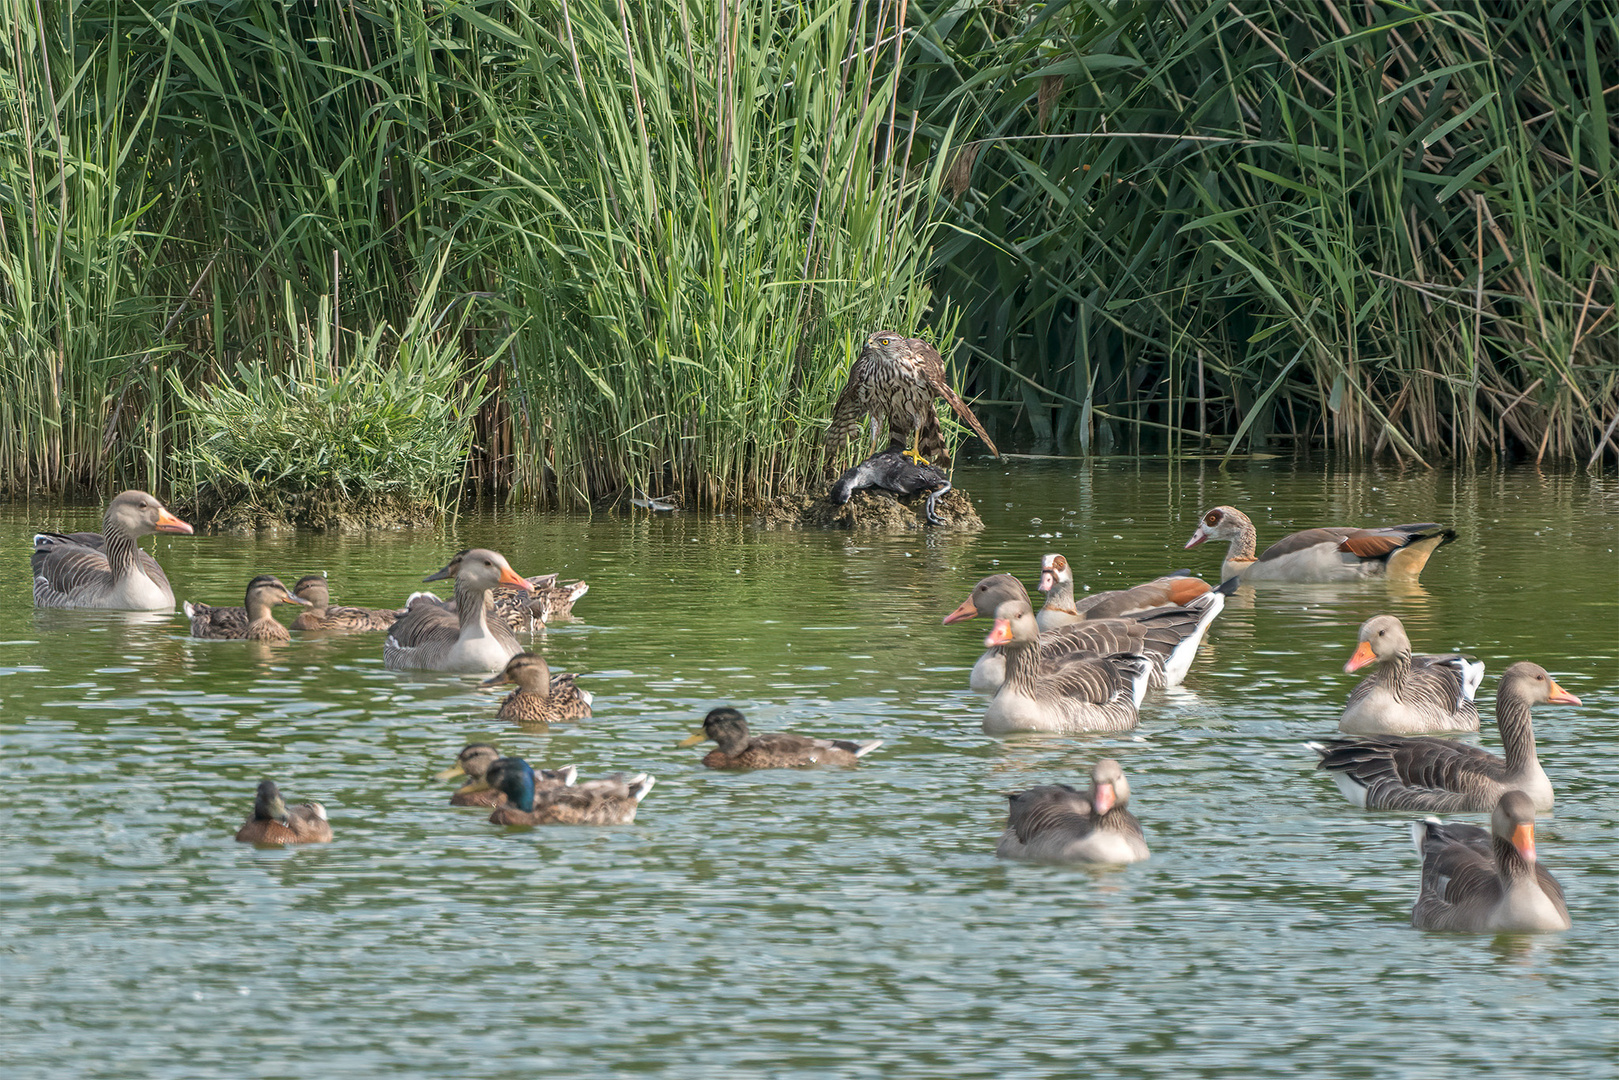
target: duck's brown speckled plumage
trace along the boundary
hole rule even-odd
[[[738,710],[722,707],[710,711],[705,718],[702,733],[684,741],[683,746],[711,740],[718,744],[718,748],[707,753],[702,760],[706,767],[718,769],[800,768],[826,765],[855,766],[861,757],[882,745],[881,739],[860,743],[847,740],[818,739],[789,733],[751,734],[745,718]]]
[[[323,806],[318,803],[307,803],[287,807],[274,781],[266,779],[260,783],[256,793],[254,811],[234,837],[238,842],[260,844],[324,843],[332,840],[333,834]]]
[[[276,577],[260,574],[248,584],[243,607],[215,607],[201,602],[186,602],[183,609],[190,620],[191,636],[202,639],[282,642],[290,640],[289,630],[274,618],[272,611],[275,604],[307,605],[307,601],[294,597]]]
[[[324,575],[311,575],[298,580],[293,589],[293,594],[312,605],[297,617],[290,626],[292,630],[325,632],[331,634],[343,634],[387,630],[404,614],[404,609],[393,610],[331,605],[328,582]]]
[[[481,744],[468,744],[459,754],[455,765],[436,775],[436,779],[445,780],[464,775],[469,781],[451,795],[448,803],[453,806],[495,807],[504,805],[507,801],[506,793],[489,785],[488,773],[502,757],[494,745]],[[568,765],[556,770],[535,770],[535,788],[554,786],[572,786],[576,779],[576,766]]]
[[[495,809],[489,819],[493,824],[526,826],[541,825],[616,825],[633,823],[640,803],[655,784],[655,778],[644,773],[629,777],[619,774],[574,785],[542,784],[527,763],[517,758],[502,758],[490,767],[489,780],[507,796],[507,803]]]
[[[519,687],[505,698],[496,718],[520,724],[537,724],[570,721],[589,718],[592,714],[593,695],[577,686],[572,673],[551,674],[544,658],[534,652],[522,652],[511,658],[501,672],[482,682],[483,687],[514,683]]]

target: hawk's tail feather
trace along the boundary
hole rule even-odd
[[[998,449],[969,406],[947,385],[943,385],[938,389],[959,418],[967,424],[986,445],[994,456],[1000,457]]]

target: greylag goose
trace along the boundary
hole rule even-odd
[[[1368,620],[1360,627],[1358,647],[1344,667],[1348,673],[1375,662],[1380,666],[1353,689],[1339,723],[1339,731],[1350,734],[1413,734],[1478,730],[1480,719],[1473,699],[1484,675],[1484,663],[1460,654],[1438,655],[1414,654],[1402,624],[1395,616],[1381,615]]]
[[[1412,910],[1412,926],[1424,930],[1465,933],[1525,933],[1568,930],[1572,924],[1561,887],[1551,873],[1538,863],[1534,839],[1535,809],[1531,799],[1521,791],[1511,790],[1502,793],[1493,811],[1489,831],[1465,824],[1443,823],[1432,817],[1412,825],[1412,838],[1422,861],[1421,890]]]
[[[1063,734],[1128,730],[1136,726],[1139,706],[1153,672],[1150,658],[1139,653],[1045,655],[1039,647],[1039,632],[1030,605],[1023,600],[1009,600],[995,610],[993,631],[985,638],[985,645],[1006,647],[1006,678],[984,711],[983,730],[992,736],[1028,730]]]
[[[290,629],[302,631],[320,631],[339,634],[386,630],[404,613],[403,609],[391,610],[331,605],[327,578],[323,574],[305,576],[295,583],[293,594],[307,602],[311,606],[293,621]]]
[[[634,821],[639,804],[655,783],[655,778],[644,773],[626,778],[620,774],[571,786],[553,783],[538,787],[534,771],[522,758],[503,758],[489,766],[489,783],[505,794],[507,803],[495,809],[489,820],[494,824],[513,825],[572,824],[585,825],[627,824]]]
[[[1222,569],[1222,580],[1238,575],[1246,582],[1326,583],[1361,580],[1379,575],[1416,580],[1434,550],[1456,538],[1455,530],[1435,523],[1410,524],[1378,528],[1323,527],[1304,530],[1284,537],[1256,557],[1256,530],[1248,517],[1231,506],[1218,506],[1207,511],[1185,548],[1190,548],[1211,539],[1230,541]]]
[[[204,603],[187,601],[183,606],[184,613],[190,620],[190,635],[196,638],[226,640],[290,641],[288,629],[275,619],[272,612],[276,604],[308,605],[308,601],[293,596],[277,578],[269,575],[258,575],[249,582],[245,592],[244,605],[240,607],[216,607]]]
[[[453,576],[455,583],[454,603],[428,602],[422,597],[413,597],[405,613],[392,627],[384,644],[385,666],[391,669],[418,669],[460,672],[487,672],[500,669],[522,648],[510,626],[500,618],[492,618],[485,602],[487,592],[499,583],[527,592],[533,587],[510,567],[503,555],[488,549],[470,549],[458,554],[446,567],[423,580],[430,581]]]
[[[1531,719],[1531,705],[1545,703],[1580,705],[1580,699],[1559,686],[1540,665],[1520,661],[1507,669],[1497,686],[1496,715],[1505,753],[1504,759],[1471,745],[1433,737],[1370,736],[1307,743],[1320,755],[1319,768],[1328,771],[1350,802],[1365,809],[1378,810],[1451,812],[1491,810],[1505,791],[1523,790],[1538,811],[1549,811],[1553,805],[1553,789],[1537,758]]]
[[[1036,618],[1042,633],[1085,620],[1129,617],[1145,611],[1166,606],[1184,606],[1212,589],[1207,583],[1183,570],[1131,588],[1089,594],[1079,601],[1075,599],[1073,571],[1062,554],[1047,554],[1043,559],[1038,589],[1047,595]]]
[[[525,724],[536,724],[589,718],[592,714],[593,695],[577,687],[572,673],[551,674],[544,658],[536,653],[524,651],[513,656],[499,673],[482,681],[479,685],[487,688],[514,682],[518,688],[505,698],[496,718]]]
[[[1122,864],[1144,861],[1150,856],[1139,821],[1128,811],[1129,785],[1117,761],[1103,758],[1094,764],[1088,796],[1065,784],[1044,785],[1009,794],[1008,822],[996,849],[997,857],[1044,862],[1076,862]]]
[[[275,782],[265,778],[257,788],[253,813],[235,835],[237,842],[263,844],[323,843],[332,841],[333,834],[323,806],[315,801],[291,807],[287,806]]]
[[[193,534],[193,527],[169,512],[154,497],[142,491],[130,490],[120,493],[106,506],[101,533],[36,533],[31,563],[35,607],[47,608],[77,608],[172,611],[176,602],[169,582],[156,560],[137,546],[137,538],[154,533]]]
[[[708,752],[701,761],[705,766],[716,769],[798,768],[824,765],[855,766],[863,756],[881,746],[881,739],[863,742],[821,739],[780,732],[752,735],[744,715],[734,708],[720,707],[710,711],[704,718],[703,730],[678,743],[685,748],[707,741],[716,742],[717,748]]]
[[[1041,654],[1053,658],[1071,653],[1102,654],[1125,652],[1147,654],[1152,665],[1151,686],[1178,685],[1184,680],[1207,629],[1222,609],[1226,598],[1238,585],[1236,578],[1193,599],[1187,606],[1158,608],[1125,618],[1090,618],[1040,635]],[[983,614],[992,614],[1001,604],[1014,600],[1029,601],[1021,582],[1009,574],[997,574],[980,580],[968,598],[943,621],[951,623]],[[980,657],[970,673],[970,688],[992,697],[1005,680],[1006,662],[1003,648],[988,648]]]
[[[524,578],[529,587],[526,593],[509,582],[499,582],[485,598],[486,607],[515,632],[533,633],[537,626],[559,619],[571,617],[574,603],[588,593],[590,587],[584,580],[559,585],[559,573],[552,573]],[[455,612],[456,606],[454,599],[446,601],[429,592],[415,592],[407,598],[405,611],[418,602],[431,602]],[[438,577],[454,577],[460,561],[470,552],[464,549],[455,555],[447,566],[439,572]]]
[[[453,793],[448,803],[453,806],[468,806],[491,807],[503,805],[507,800],[505,793],[490,786],[488,782],[488,771],[501,756],[496,748],[488,744],[469,744],[459,754],[455,765],[435,775],[436,780],[446,780],[465,775],[469,780]],[[575,766],[569,765],[556,770],[536,770],[536,786],[572,786],[576,781],[577,771]]]
[[[875,488],[902,497],[927,493],[923,513],[930,524],[943,525],[936,512],[937,503],[953,486],[939,467],[913,461],[896,447],[871,456],[841,474],[833,484],[828,494],[829,502],[839,506],[846,504],[856,491]]]

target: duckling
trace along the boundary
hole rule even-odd
[[[745,716],[734,708],[720,707],[710,711],[705,718],[702,731],[680,742],[681,747],[695,746],[705,741],[714,741],[719,747],[707,753],[701,761],[706,767],[718,769],[792,768],[826,765],[855,766],[859,758],[883,745],[881,740],[862,742],[819,739],[788,733],[769,733],[751,736]]]
[[[312,802],[290,807],[286,805],[276,783],[265,778],[258,786],[252,815],[235,835],[237,842],[261,844],[324,843],[333,840],[333,833],[323,806],[319,803]]]
[[[506,825],[574,824],[597,825],[627,824],[633,821],[640,802],[655,784],[655,778],[644,773],[627,778],[620,774],[571,786],[553,784],[538,788],[534,771],[522,758],[503,758],[489,766],[488,781],[506,795],[507,804],[497,808],[490,816],[491,823]]]
[[[490,786],[488,779],[489,769],[502,758],[498,750],[490,744],[469,744],[459,753],[456,765],[434,775],[436,780],[446,780],[465,775],[469,781],[454,792],[448,803],[453,806],[471,806],[494,807],[504,805],[507,800],[505,793]],[[537,785],[574,786],[577,771],[575,766],[569,765],[557,770],[541,770],[537,772]]]
[[[535,724],[583,719],[592,717],[593,694],[578,688],[571,673],[562,673],[552,676],[544,657],[532,652],[522,652],[511,658],[502,671],[482,681],[479,686],[492,687],[509,683],[516,683],[518,688],[505,698],[497,715],[499,719],[525,724]]]
[[[293,594],[310,603],[310,609],[301,613],[291,624],[291,629],[302,631],[323,631],[334,634],[353,633],[389,629],[405,611],[331,605],[327,578],[322,574],[302,577],[293,588]]]
[[[247,586],[243,607],[216,607],[198,602],[184,602],[184,611],[191,621],[191,636],[204,639],[218,639],[272,641],[290,641],[290,632],[270,614],[274,604],[310,605],[309,601],[293,596],[277,578],[269,575],[257,575]]]

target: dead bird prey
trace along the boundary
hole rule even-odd
[[[873,455],[844,473],[833,484],[828,497],[834,505],[845,505],[856,491],[875,488],[901,496],[911,496],[926,493],[925,514],[928,521],[936,526],[944,524],[936,515],[936,502],[953,487],[943,472],[935,466],[915,463],[897,447]]]

